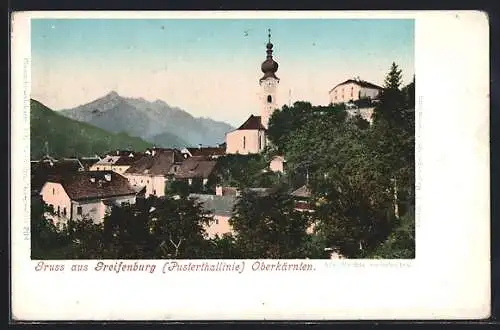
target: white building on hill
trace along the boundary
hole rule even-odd
[[[356,101],[362,99],[376,99],[379,95],[383,88],[372,83],[356,78],[354,79],[349,79],[339,84],[334,87],[329,91],[330,103],[334,104],[345,103],[352,101]]]

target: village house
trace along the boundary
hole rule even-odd
[[[85,171],[62,175],[57,175],[49,177],[43,186],[40,193],[43,201],[52,209],[52,213],[46,216],[59,226],[65,223],[69,220],[80,220],[84,218],[92,219],[96,223],[102,222],[105,216],[106,212],[111,210],[113,205],[135,204],[136,200],[136,192],[131,186],[126,178],[112,171]]]
[[[144,156],[142,157],[132,165],[124,172],[124,176],[128,179],[133,187],[139,190],[145,187],[144,197],[148,197],[151,195],[158,197],[165,196],[165,192],[167,181],[171,178],[173,178],[182,165],[184,158],[179,150],[175,149],[164,149],[154,148],[146,151]]]
[[[140,159],[144,156],[144,154],[132,151],[116,150],[116,151],[109,153],[101,160],[97,162],[92,166],[91,166],[90,170],[95,171],[114,171],[117,173],[122,174],[134,163]]]
[[[47,156],[39,160],[35,160],[30,162],[30,167],[31,189],[32,195],[38,195],[49,176],[58,175],[62,175],[84,171],[85,169],[81,162],[77,159],[66,159],[58,160],[49,156]]]
[[[113,171],[113,166],[120,158],[120,156],[116,156],[106,155],[105,157],[97,162],[93,165],[91,166],[90,170],[93,171]]]
[[[102,159],[97,155],[93,157],[82,157],[78,158],[78,159],[83,166],[85,171],[90,171],[92,166],[96,163]]]
[[[368,99],[372,100],[378,97],[383,88],[372,83],[362,80],[358,77],[353,79],[349,79],[341,83],[332,88],[329,92],[330,99],[330,103],[334,104],[345,103],[352,101],[355,101],[363,99]]]
[[[201,145],[197,148],[189,147],[183,148],[180,150],[184,157],[184,158],[193,157],[205,157],[211,159],[216,159],[221,156],[223,156],[227,153],[225,147],[202,147]]]
[[[310,202],[311,197],[312,195],[310,189],[305,185],[303,185],[291,193],[291,196],[294,198],[295,202],[295,209],[302,212],[312,212],[313,208]]]
[[[217,197],[218,196],[234,196],[238,197],[242,194],[241,190],[235,187],[225,187],[220,185],[216,185],[216,189],[215,189]],[[273,192],[275,188],[262,188],[259,187],[255,188],[244,188],[243,192],[257,194],[255,195],[262,196],[266,196]]]
[[[212,178],[214,174],[214,170],[217,164],[215,160],[210,159],[203,156],[193,156],[183,160],[181,164],[178,168],[173,175],[176,180],[185,180],[189,185],[193,185],[193,180],[200,180],[203,186],[206,186],[210,178]]]
[[[204,194],[190,194],[188,198],[197,200],[201,204],[203,209],[213,215],[213,220],[209,224],[205,226],[205,230],[209,238],[214,238],[217,236],[222,237],[224,234],[233,233],[232,228],[229,222],[232,215],[233,208],[237,201],[237,196],[224,196]]]
[[[314,208],[312,204],[311,205],[311,200],[312,194],[310,189],[307,185],[303,185],[291,193],[295,203],[295,210],[302,212],[307,212],[314,213]],[[308,234],[313,234],[315,227],[314,223],[306,229]]]
[[[285,173],[286,162],[284,157],[279,155],[277,156],[275,156],[271,159],[270,164],[269,166],[271,171],[274,172]]]

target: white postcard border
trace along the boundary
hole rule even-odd
[[[482,12],[251,12],[169,12],[34,12],[16,13],[13,19],[12,46],[12,208],[11,231],[13,317],[18,320],[247,320],[368,319],[465,319],[486,317],[490,314],[489,172],[489,42],[487,17]],[[134,17],[173,17],[185,18],[415,18],[417,124],[417,216],[416,221],[417,259],[412,261],[390,261],[356,260],[329,261],[307,260],[317,270],[313,272],[280,272],[250,271],[255,260],[245,260],[244,272],[160,272],[167,260],[148,261],[158,269],[153,273],[120,273],[92,271],[81,273],[67,271],[72,264],[88,264],[92,270],[99,261],[53,261],[52,264],[65,264],[66,272],[36,272],[36,262],[30,259],[26,228],[29,224],[29,204],[29,142],[25,135],[29,130],[29,118],[26,114],[26,93],[29,89],[29,66],[25,62],[30,60],[29,17],[129,18]],[[266,264],[286,261],[260,260]]]

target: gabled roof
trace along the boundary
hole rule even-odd
[[[225,155],[225,148],[223,147],[201,147],[199,148],[186,148],[192,157],[193,156],[203,156],[207,157],[216,156],[220,156]]]
[[[215,215],[226,216],[231,216],[234,206],[237,202],[238,198],[235,196],[221,196],[205,194],[190,194],[188,198],[198,200],[201,204],[204,210],[211,213]]]
[[[80,161],[72,159],[64,160],[48,160],[47,159],[40,161],[30,161],[31,169],[31,189],[36,191],[41,189],[44,184],[49,176],[54,175],[62,175],[70,173],[74,173],[85,170],[83,166]]]
[[[129,166],[133,164],[146,155],[143,153],[132,153],[134,154],[125,155],[121,156],[115,163],[114,165],[119,166]]]
[[[334,90],[336,87],[347,84],[352,83],[356,84],[361,87],[366,88],[377,89],[382,90],[383,88],[375,84],[371,83],[367,81],[355,79],[350,79],[338,84],[331,89],[330,92]]]
[[[84,172],[79,172],[63,175],[57,175],[49,177],[47,181],[61,184],[71,200],[80,201],[78,200],[100,199],[118,196],[135,195],[136,191],[131,186],[126,178],[112,171],[86,171]]]
[[[184,160],[177,172],[175,173],[175,177],[180,179],[195,178],[208,178],[214,170],[217,163],[215,160],[208,160],[202,156],[194,156]]]
[[[102,159],[94,164],[95,165],[115,165],[115,164],[120,158],[120,156],[113,156],[107,155]]]
[[[82,164],[85,169],[85,170],[89,170],[89,168],[100,160],[100,158],[94,157],[82,157],[80,158],[79,159],[80,163]]]
[[[237,130],[266,130],[266,129],[262,124],[261,116],[257,116],[251,115],[250,116]]]
[[[131,174],[145,175],[162,176],[167,176],[170,172],[171,167],[176,163],[182,161],[182,156],[179,150],[160,150],[156,149],[153,155],[145,155],[138,160],[129,167],[124,173]]]
[[[292,196],[297,197],[303,198],[307,198],[311,197],[311,192],[309,188],[305,185],[292,192],[291,194]]]

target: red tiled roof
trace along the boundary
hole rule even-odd
[[[220,156],[225,155],[225,148],[215,147],[203,147],[199,148],[186,148],[192,156],[208,156],[206,157],[215,156]]]
[[[80,161],[72,159],[66,160],[60,160],[50,161],[46,160],[40,161],[31,161],[31,190],[40,190],[47,180],[48,176],[59,175],[63,175],[71,173],[76,173],[84,170]]]
[[[58,175],[49,177],[47,181],[52,182],[60,183],[63,187],[71,200],[76,200],[97,199],[128,195],[135,195],[136,191],[131,187],[128,180],[121,175],[112,171],[87,171],[85,172],[80,172],[64,175]],[[109,182],[106,178],[110,178]]]
[[[146,155],[142,157],[128,168],[124,173],[131,174],[149,175],[160,176],[165,176],[169,174],[172,166],[176,163],[182,161],[182,156],[179,150],[165,150],[155,149],[154,155]]]
[[[175,172],[175,177],[179,179],[194,178],[208,178],[213,171],[217,163],[216,161],[212,160],[208,160],[201,156],[195,156],[185,159],[176,173]]]
[[[133,153],[133,156],[127,155],[123,155],[116,161],[114,165],[121,166],[123,166],[132,165],[146,155],[143,153]]]
[[[311,210],[313,209],[309,203],[303,202],[296,202],[295,204],[295,208],[298,209],[307,210]]]
[[[236,130],[266,130],[264,126],[262,125],[261,116],[256,116],[252,115]]]

